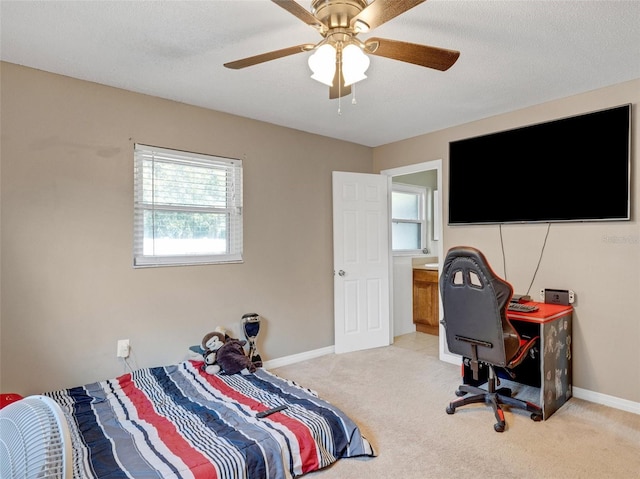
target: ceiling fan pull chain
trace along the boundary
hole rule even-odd
[[[337,55],[338,66],[338,115],[342,115],[341,106],[341,89],[343,80],[342,73],[342,59],[341,50],[342,52],[341,45],[338,49],[338,57]]]

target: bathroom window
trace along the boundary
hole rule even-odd
[[[425,209],[426,188],[398,183],[392,183],[392,190],[391,206],[392,214],[392,249],[394,253],[405,254],[423,254],[426,244],[426,218]]]

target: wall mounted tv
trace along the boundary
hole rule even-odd
[[[630,220],[630,165],[631,105],[627,104],[585,114],[467,139],[449,142],[449,225],[480,224]]]

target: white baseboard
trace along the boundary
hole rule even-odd
[[[334,346],[329,346],[327,347],[279,358],[267,361],[265,361],[263,365],[265,369],[272,369],[300,362],[306,360],[315,358],[329,354],[333,354],[335,350]]]
[[[640,403],[635,402],[596,392],[580,388],[574,387],[572,389],[573,396],[580,399],[636,414],[640,414]],[[273,369],[329,354],[333,354],[335,350],[334,346],[327,347],[271,360],[263,362],[265,369]],[[455,355],[450,357],[457,358]],[[453,361],[444,361],[448,363]]]
[[[621,410],[637,414],[640,414],[640,403],[635,402],[600,393],[580,388],[574,387],[573,386],[572,391],[574,397],[595,403],[600,404]]]

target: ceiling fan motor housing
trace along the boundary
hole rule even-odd
[[[312,10],[315,17],[331,29],[336,28],[350,28],[351,19],[360,13],[368,4],[366,0],[314,0],[312,3]]]

